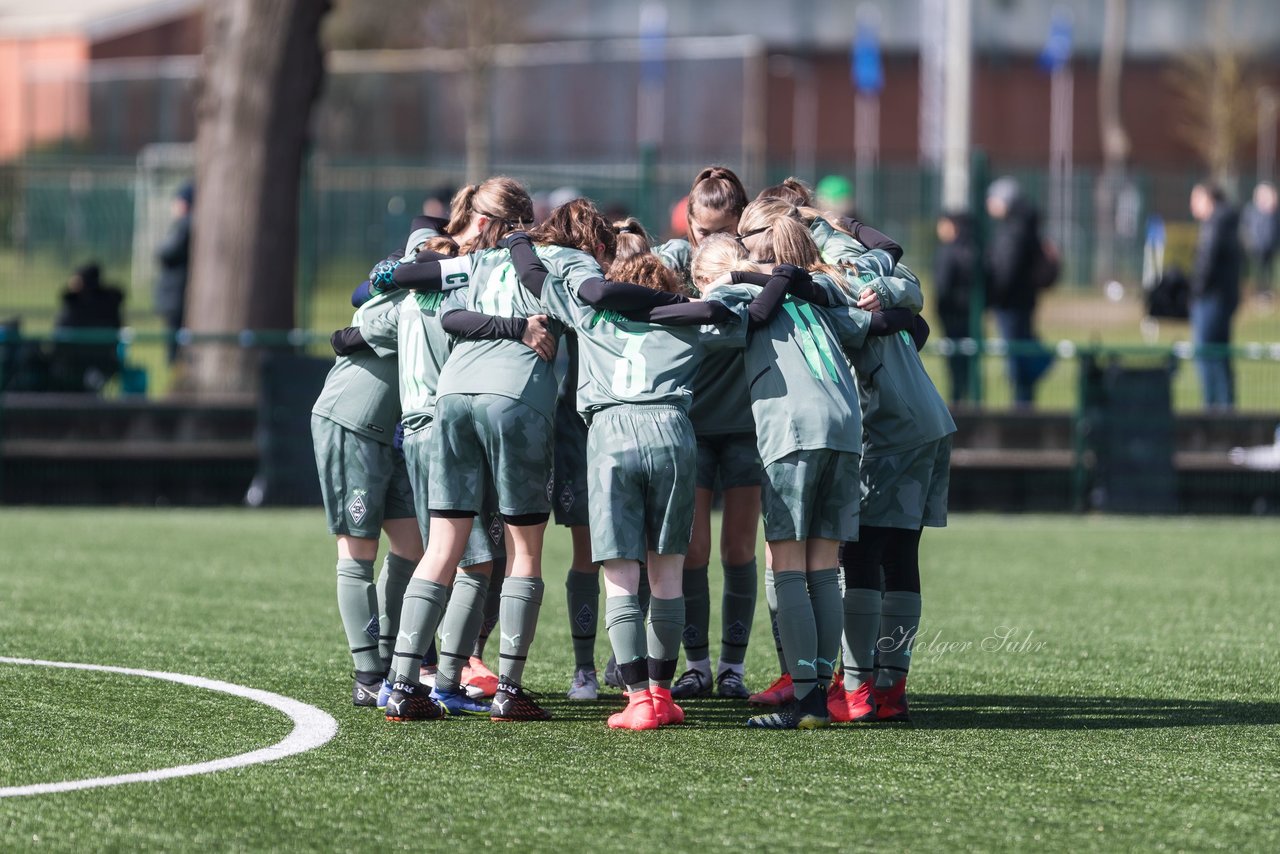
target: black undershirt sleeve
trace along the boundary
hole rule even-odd
[[[540,298],[548,272],[536,253],[532,244],[527,235],[508,235],[506,242],[519,280],[522,286],[536,297]]]
[[[577,292],[580,299],[598,309],[619,311],[623,313],[661,306],[670,306],[688,302],[688,298],[683,295],[654,290],[643,286],[624,282],[616,282],[597,277],[593,277],[582,283]]]
[[[499,317],[467,310],[459,309],[444,314],[441,318],[441,325],[446,332],[461,337],[473,339],[521,339],[527,330],[528,322],[526,317]]]
[[[903,248],[891,238],[874,228],[859,221],[846,219],[845,222],[856,239],[870,250],[880,249],[888,253],[896,265],[903,255]]]
[[[359,328],[354,326],[335,331],[331,337],[331,345],[336,355],[341,356],[346,356],[362,350],[371,350],[372,348],[364,339]]]
[[[694,326],[724,323],[734,319],[735,315],[728,307],[718,301],[688,301],[623,312],[628,319],[671,326]]]

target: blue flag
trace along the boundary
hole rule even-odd
[[[884,88],[884,76],[877,28],[869,23],[859,23],[855,31],[851,55],[851,78],[854,85],[859,92],[866,94],[879,94]]]
[[[1039,56],[1039,63],[1042,69],[1048,72],[1053,72],[1063,67],[1070,61],[1073,35],[1071,16],[1060,8],[1053,13],[1046,42]]]

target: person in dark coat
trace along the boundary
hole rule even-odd
[[[1037,270],[1044,258],[1039,212],[1023,197],[1016,179],[1006,176],[995,180],[987,191],[986,208],[992,220],[992,231],[986,259],[986,304],[992,308],[1001,337],[1010,344],[1009,370],[1014,389],[1014,402],[1020,407],[1029,407],[1033,402],[1035,384],[1051,364],[1051,356],[1035,347],[1038,341],[1034,328],[1034,315],[1040,288],[1046,284],[1037,281]]]
[[[970,217],[964,212],[945,212],[939,218],[935,227],[939,243],[934,259],[935,300],[946,337],[954,342],[971,337],[970,319],[970,306],[974,271],[977,258]],[[957,351],[948,356],[950,379],[950,399],[954,404],[964,399],[969,391],[973,356]]]
[[[1239,302],[1239,289],[1243,263],[1243,249],[1239,235],[1239,215],[1219,186],[1201,182],[1192,189],[1189,208],[1200,226],[1191,278],[1190,318],[1193,342],[1197,349],[1196,361],[1199,370],[1206,408],[1229,409],[1235,405],[1234,380],[1229,352],[1222,352],[1230,343],[1232,318]],[[1210,353],[1199,353],[1200,347],[1209,347]]]
[[[1252,260],[1255,273],[1255,288],[1258,295],[1269,303],[1272,297],[1274,262],[1280,244],[1280,199],[1275,185],[1270,182],[1261,182],[1254,188],[1252,202],[1245,208],[1242,219],[1242,235],[1245,247]]]
[[[50,358],[50,375],[52,388],[65,391],[98,391],[119,369],[116,341],[106,333],[118,331],[122,324],[122,305],[125,297],[120,290],[103,284],[100,267],[94,262],[77,269],[61,296],[61,305],[55,321],[55,342]],[[93,334],[84,330],[92,330],[103,333],[103,340],[83,340]],[[71,333],[62,336],[57,333]]]
[[[156,252],[160,270],[154,293],[154,309],[164,320],[170,336],[168,343],[168,358],[171,363],[176,360],[178,348],[174,335],[183,325],[188,274],[191,232],[191,215],[193,200],[193,187],[187,183],[178,192],[173,201],[173,220],[168,233]]]

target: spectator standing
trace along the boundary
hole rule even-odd
[[[1274,257],[1280,245],[1280,204],[1276,186],[1270,182],[1261,182],[1254,188],[1252,202],[1246,208],[1243,215],[1242,234],[1244,245],[1253,263],[1256,294],[1269,304],[1272,298]]]
[[[986,299],[994,314],[1000,335],[1011,347],[1008,363],[1016,407],[1027,408],[1033,403],[1035,385],[1051,364],[1051,355],[1034,347],[1039,342],[1034,329],[1034,316],[1040,290],[1051,285],[1057,274],[1056,261],[1046,253],[1040,230],[1040,215],[1033,205],[1023,197],[1017,181],[1008,175],[993,181],[988,190],[985,207],[993,222],[991,238],[986,257]]]
[[[971,337],[970,320],[970,308],[973,274],[977,258],[969,214],[961,212],[942,213],[937,222],[936,231],[939,242],[934,261],[935,300],[946,337],[954,342]],[[950,401],[955,404],[965,398],[970,388],[970,374],[973,356],[961,353],[958,349],[947,357],[950,376]]]
[[[183,325],[189,266],[193,188],[188,182],[175,195],[172,206],[173,219],[168,233],[158,249],[157,254],[160,270],[154,293],[154,309],[164,319],[169,336],[168,345],[168,357],[170,364],[176,360],[178,349],[175,334]]]
[[[1220,187],[1202,182],[1193,188],[1190,198],[1190,211],[1200,225],[1191,282],[1190,317],[1193,342],[1197,349],[1196,360],[1201,378],[1206,408],[1226,410],[1234,407],[1234,383],[1229,353],[1220,351],[1230,344],[1231,321],[1239,301],[1239,286],[1243,263],[1243,249],[1239,235],[1239,215]],[[1201,347],[1211,348],[1209,353],[1201,353]]]

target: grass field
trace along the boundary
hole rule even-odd
[[[839,727],[812,733],[748,733],[738,705],[711,700],[688,703],[689,726],[650,733],[614,733],[602,723],[619,698],[581,706],[560,699],[572,668],[562,584],[568,544],[559,528],[548,540],[548,594],[526,681],[549,695],[556,721],[539,725],[498,725],[482,720],[396,725],[349,705],[349,666],[333,599],[333,559],[318,511],[7,510],[0,518],[5,558],[1,572],[0,655],[127,666],[199,675],[274,691],[315,705],[338,718],[337,738],[317,750],[264,765],[172,781],[0,800],[0,850],[362,849],[656,850],[1242,849],[1280,849],[1280,688],[1274,604],[1280,600],[1274,523],[1264,521],[964,516],[924,540],[925,616],[912,675],[913,724],[893,727]],[[228,756],[273,744],[291,728],[282,714],[246,700],[145,679],[1,664],[0,787],[137,771]],[[760,687],[775,675],[767,621],[758,614],[747,682]]]

